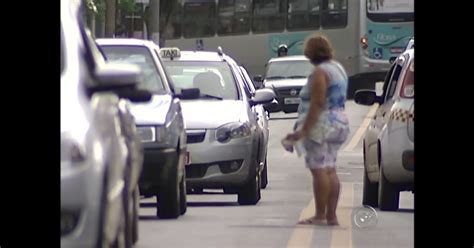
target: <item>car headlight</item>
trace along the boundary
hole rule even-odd
[[[168,131],[166,126],[141,126],[137,127],[137,130],[142,142],[145,143],[150,143],[155,142],[162,143],[166,143],[169,139]]]
[[[218,128],[216,132],[216,138],[219,142],[224,143],[229,141],[230,139],[235,138],[244,137],[250,135],[251,131],[250,127],[247,123],[235,122],[236,123],[232,123],[226,124]]]

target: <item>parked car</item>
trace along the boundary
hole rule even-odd
[[[260,130],[261,130],[261,138],[262,142],[260,142],[259,152],[260,158],[259,156],[259,161],[264,163],[264,166],[261,177],[261,188],[264,189],[268,186],[268,175],[267,156],[267,152],[269,136],[269,117],[268,113],[261,104],[259,104],[251,107],[253,113],[254,112],[257,118],[257,122]],[[250,96],[254,96],[256,91],[254,84],[247,71],[243,66],[238,66],[242,74],[245,88],[247,88],[246,91],[250,92]]]
[[[253,96],[245,86],[239,67],[235,61],[220,50],[216,52],[196,51],[180,51],[176,49],[162,48],[160,54],[163,58],[167,70],[171,76],[177,91],[198,89],[200,99],[182,100],[183,113],[186,124],[186,132],[188,136],[188,149],[190,153],[190,165],[186,166],[187,184],[189,188],[200,190],[206,188],[218,188],[238,194],[238,202],[243,205],[256,204],[260,200],[261,176],[264,167],[259,148],[263,141],[256,115],[252,110],[252,106],[271,102],[275,96],[272,90],[266,89],[256,90]]]
[[[355,99],[356,103],[365,105],[380,104],[373,119],[370,124],[363,140],[364,166],[364,177],[363,204],[375,207],[379,206],[381,210],[397,210],[399,206],[399,191],[414,191],[414,82],[414,49],[409,49],[398,57],[387,74],[383,87],[383,93],[380,97],[372,90],[360,90],[356,92]]]
[[[161,218],[176,218],[185,213],[187,208],[186,194],[185,165],[187,158],[187,143],[181,106],[180,98],[190,97],[186,93],[176,94],[172,82],[163,68],[162,62],[159,56],[159,47],[151,41],[135,39],[96,39],[109,61],[116,63],[132,63],[139,66],[144,72],[145,79],[143,84],[138,85],[139,88],[146,89],[154,94],[150,103],[132,105],[131,110],[136,119],[137,126],[144,149],[144,158],[143,169],[139,181],[140,194],[146,197],[157,196],[157,215]]]
[[[81,24],[80,1],[61,0],[60,42],[61,64],[61,90],[60,95],[61,117],[60,121],[61,133],[60,141],[61,161],[61,247],[105,247],[118,246],[131,247],[133,242],[132,233],[137,231],[137,226],[138,210],[133,203],[137,198],[130,194],[127,187],[136,188],[136,184],[130,181],[132,171],[140,170],[140,148],[133,143],[133,129],[135,125],[132,119],[127,119],[127,99],[139,102],[151,100],[151,93],[135,88],[141,82],[141,72],[138,67],[130,65],[108,65],[85,28]],[[132,204],[131,215],[127,215],[127,203]],[[132,220],[128,224],[127,219]]]

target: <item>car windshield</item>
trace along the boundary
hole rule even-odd
[[[139,66],[143,73],[144,79],[138,86],[139,89],[143,89],[155,93],[160,93],[164,91],[163,82],[152,56],[150,52],[146,47],[138,46],[107,45],[100,46],[106,55],[109,62],[120,63],[134,64]]]
[[[230,68],[226,62],[198,61],[165,61],[164,63],[167,70],[172,79],[177,92],[179,93],[182,89],[196,88],[200,88],[201,97],[204,98],[218,99],[220,100],[225,99],[234,100],[238,99],[238,94],[235,81]]]
[[[267,73],[265,79],[277,79],[298,78],[307,78],[311,74],[314,67],[309,61],[305,60],[299,61],[277,61],[269,63]]]

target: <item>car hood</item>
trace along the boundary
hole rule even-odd
[[[172,97],[169,95],[153,95],[151,101],[144,103],[134,103],[130,104],[130,110],[135,119],[136,125],[164,125],[166,121],[166,117],[171,105],[172,101]]]
[[[244,112],[245,106],[244,102],[240,100],[190,100],[188,101],[181,101],[181,105],[186,128],[187,129],[215,129],[227,123],[239,121],[241,116]]]

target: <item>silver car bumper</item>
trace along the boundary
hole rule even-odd
[[[225,187],[240,186],[247,182],[252,170],[256,170],[256,154],[258,149],[252,135],[246,137],[233,139],[225,143],[218,142],[215,138],[213,130],[208,130],[205,139],[199,143],[188,143],[188,149],[190,156],[191,164],[186,166],[186,182],[188,187],[219,188]]]

